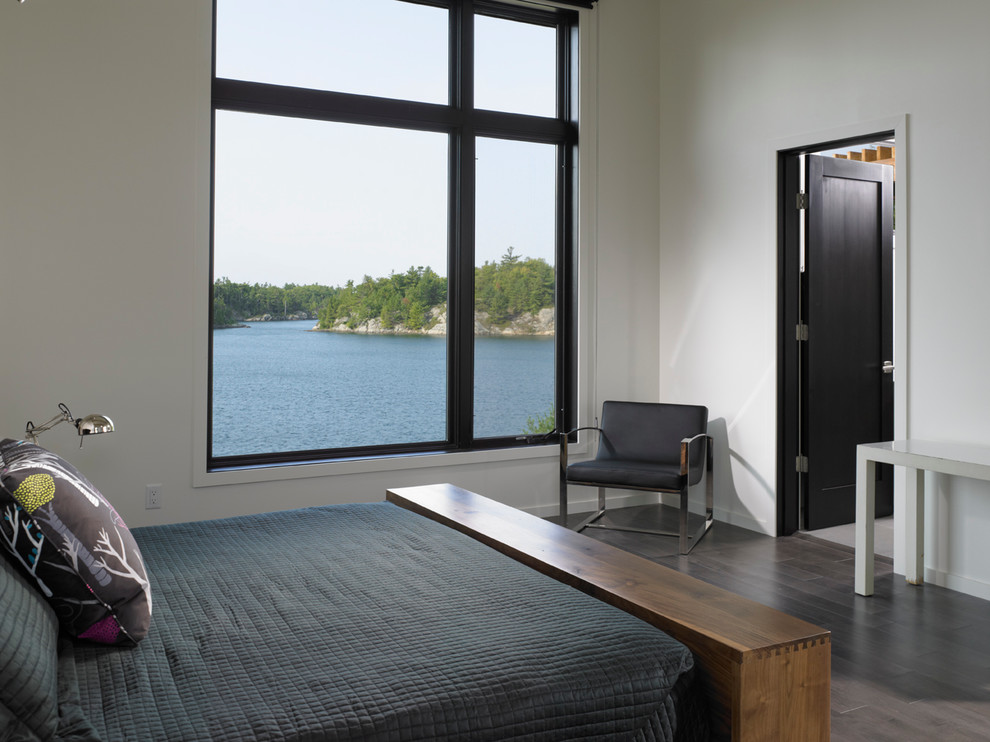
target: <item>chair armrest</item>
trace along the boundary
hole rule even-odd
[[[561,474],[563,477],[567,467],[568,449],[568,438],[573,433],[585,430],[594,430],[599,432],[599,434],[605,433],[600,427],[594,426],[580,426],[572,429],[560,435],[559,442],[560,442]]]
[[[564,433],[553,433],[559,435],[560,451],[559,486],[559,512],[562,524],[566,526],[567,512],[567,484],[566,473],[568,465],[568,452],[567,445],[570,434],[578,432],[582,430],[595,430],[602,434],[602,429],[596,426],[582,426],[573,429]]]
[[[516,440],[523,440],[529,443],[543,444],[548,443],[556,437],[562,436],[565,437],[580,430],[593,429],[601,432],[601,429],[593,426],[573,428],[565,433],[562,433],[555,429],[545,433],[516,436]]]
[[[699,439],[705,439],[705,449],[703,466],[707,471],[711,471],[713,466],[712,449],[712,438],[706,433],[700,433],[690,438],[685,438],[681,440],[680,463],[680,472],[681,476],[688,476],[690,469],[691,453],[695,446],[699,445]],[[688,479],[690,483],[690,476]]]
[[[565,436],[569,436],[570,434],[578,432],[584,430],[594,430],[600,433],[604,432],[600,427],[594,426],[584,426],[580,427],[577,427],[570,430],[563,434]]]

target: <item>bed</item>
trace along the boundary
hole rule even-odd
[[[588,587],[607,574],[597,542],[450,485],[390,490],[386,502],[296,510],[210,521],[134,529],[153,594],[154,620],[142,641],[108,646],[66,637],[52,609],[12,560],[1,560],[0,739],[121,740],[482,740],[625,739],[691,741],[705,739],[828,739],[828,634],[754,603],[735,617],[742,640],[706,630],[704,615],[686,623],[610,596],[623,591]],[[713,612],[738,611],[741,604],[687,577],[663,594],[680,593],[675,613],[697,601],[712,602]],[[552,556],[574,549],[566,559],[591,559],[582,566],[561,567]],[[774,641],[766,641],[767,627],[746,626],[770,618]],[[641,579],[635,568],[618,582]]]
[[[701,686],[708,701],[712,739],[739,742],[827,742],[830,738],[830,631],[771,608],[450,484],[388,490],[388,500],[464,533],[536,570],[636,616],[685,644],[693,652]]]

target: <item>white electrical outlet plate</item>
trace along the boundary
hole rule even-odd
[[[163,486],[160,484],[148,484],[146,487],[146,509],[160,509],[162,506],[162,494]]]

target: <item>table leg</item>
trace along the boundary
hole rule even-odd
[[[907,582],[917,585],[924,584],[924,506],[925,470],[907,467],[906,472],[904,529],[905,529],[905,575]]]
[[[874,535],[876,462],[868,459],[863,451],[857,449],[856,498],[856,515],[855,526],[856,530],[855,551],[855,592],[860,595],[868,596],[874,593]]]

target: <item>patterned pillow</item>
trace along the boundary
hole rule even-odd
[[[28,573],[54,609],[64,630],[74,636],[105,644],[136,643],[148,633],[151,613],[150,587],[139,549],[126,525],[104,496],[68,462],[35,444],[7,439],[0,443],[0,544]]]

